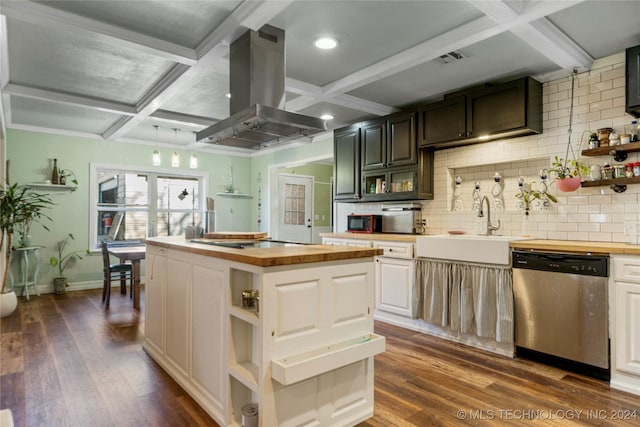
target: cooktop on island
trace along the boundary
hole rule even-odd
[[[192,239],[191,242],[216,246],[232,248],[236,249],[255,248],[291,247],[307,245],[307,243],[296,242],[277,240],[218,240],[196,239]]]

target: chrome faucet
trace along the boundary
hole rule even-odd
[[[484,235],[493,235],[495,231],[499,229],[501,224],[499,219],[496,225],[492,224],[491,220],[491,216],[490,205],[488,197],[485,195],[481,198],[480,208],[478,212],[478,217],[484,217],[483,208],[484,203],[486,200],[487,210],[487,220],[486,229]]]

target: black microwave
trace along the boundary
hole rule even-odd
[[[367,233],[382,232],[382,215],[366,214],[352,214],[348,215],[347,230],[348,232],[359,233]]]

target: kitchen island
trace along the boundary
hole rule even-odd
[[[191,242],[180,236],[147,239],[147,278],[145,304],[145,332],[144,349],[221,425],[242,425],[279,426],[308,424],[321,425],[353,425],[373,416],[373,356],[384,350],[384,338],[373,333],[374,285],[374,257],[382,252],[377,249],[349,248],[319,245],[231,248]],[[258,407],[257,421],[251,411]]]

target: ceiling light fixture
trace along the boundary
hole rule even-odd
[[[338,43],[335,39],[327,37],[322,37],[315,40],[314,44],[317,48],[326,50],[333,49],[337,47]]]
[[[326,113],[324,114],[323,114],[319,117],[323,120],[330,120],[334,119],[334,116],[332,114]]]
[[[227,93],[226,92],[225,97],[230,99],[231,97],[231,93]]]
[[[155,166],[160,166],[161,164],[161,157],[160,153],[157,148],[153,151],[152,158],[152,165]],[[159,126],[157,125],[152,125],[155,129],[155,137],[156,145],[158,142],[158,130]]]

